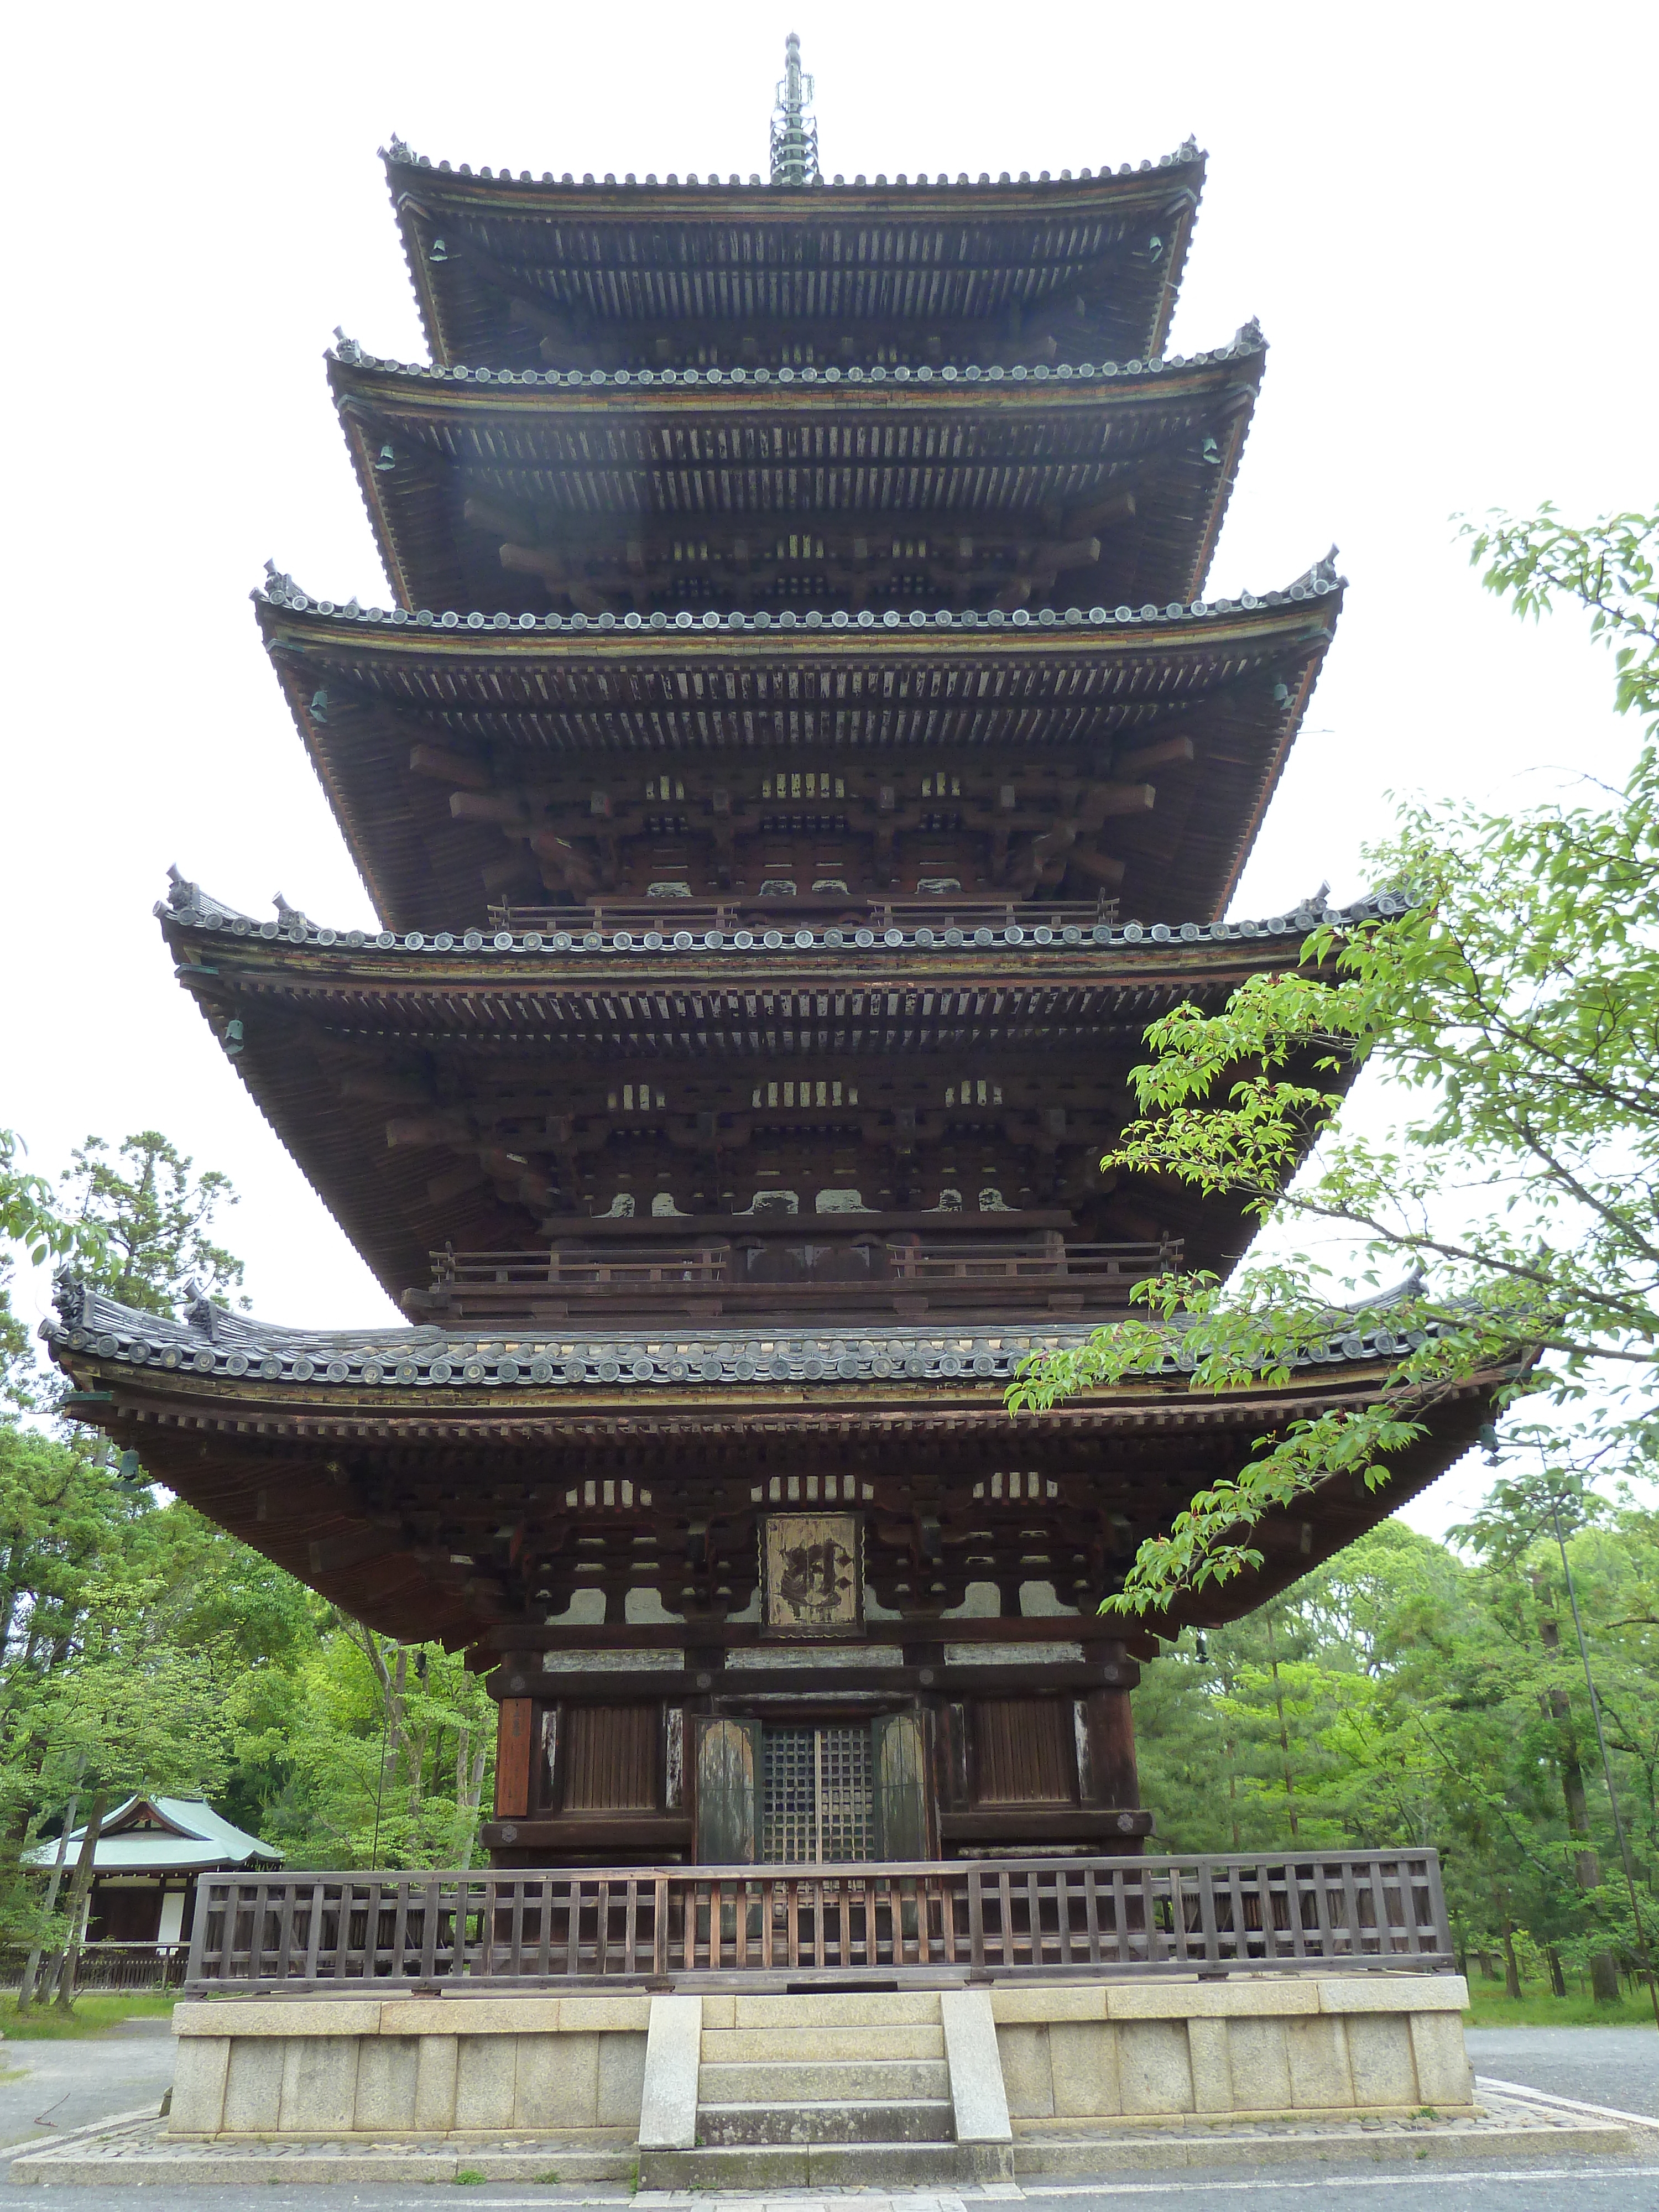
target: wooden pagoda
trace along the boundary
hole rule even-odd
[[[1196,149],[1092,176],[824,179],[795,117],[769,181],[476,174],[392,148],[386,173],[432,351],[422,365],[373,358],[343,337],[328,363],[338,416],[393,589],[389,610],[314,599],[273,568],[255,601],[267,652],[383,926],[375,933],[241,915],[179,878],[158,915],[179,978],[274,1128],[410,1322],[356,1334],[270,1326],[204,1303],[173,1324],[66,1284],[49,1341],[75,1382],[71,1409],[140,1453],[149,1473],[379,1630],[466,1649],[501,1700],[492,1850],[499,1864],[781,1862],[1140,1848],[1129,1693],[1149,1643],[1097,1613],[1140,1543],[1279,1423],[1373,1392],[1399,1348],[1380,1306],[1309,1345],[1292,1386],[1198,1399],[1181,1370],[1016,1421],[1002,1399],[1020,1360],[1121,1310],[1133,1281],[1177,1263],[1228,1268],[1249,1235],[1237,1210],[1103,1171],[1148,1020],[1294,958],[1324,895],[1253,924],[1222,919],[1330,641],[1342,592],[1328,562],[1261,596],[1201,597],[1264,362],[1257,330],[1183,361],[1163,351],[1204,172]],[[1445,1402],[1384,1498],[1336,1485],[1265,1527],[1263,1571],[1189,1617],[1239,1613],[1301,1575],[1439,1472],[1485,1417],[1479,1389]]]

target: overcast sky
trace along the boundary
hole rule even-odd
[[[5,251],[12,325],[0,359],[9,433],[3,877],[9,1010],[0,1114],[52,1171],[82,1136],[158,1127],[243,1194],[224,1229],[261,1315],[293,1322],[371,1326],[392,1310],[258,1115],[172,976],[149,911],[172,860],[222,899],[261,912],[276,890],[328,924],[366,925],[371,911],[269,673],[246,597],[270,554],[314,594],[390,602],[325,389],[320,356],[337,322],[374,353],[425,357],[376,149],[397,132],[432,158],[554,173],[761,171],[785,31],[800,31],[828,172],[1054,171],[1153,158],[1194,134],[1211,165],[1170,350],[1211,348],[1256,314],[1273,350],[1209,593],[1286,583],[1334,540],[1352,587],[1335,646],[1234,911],[1267,913],[1328,878],[1344,894],[1360,883],[1359,843],[1387,822],[1389,792],[1461,793],[1502,807],[1623,765],[1631,734],[1609,713],[1610,673],[1570,621],[1528,632],[1479,593],[1448,518],[1551,499],[1572,516],[1644,502],[1655,480],[1654,126],[1659,40],[1653,6],[1141,4],[741,4],[310,5],[32,9],[13,20],[7,143],[15,182]],[[1410,1517],[1435,1528],[1479,1486],[1463,1474]]]

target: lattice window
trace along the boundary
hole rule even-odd
[[[767,1863],[817,1863],[866,1859],[874,1855],[872,1741],[868,1725],[830,1727],[766,1727],[763,1741],[763,1777],[760,1858]]]
[[[630,1112],[653,1110],[653,1102],[656,1109],[661,1110],[666,1108],[665,1091],[645,1083],[635,1085],[630,1082],[608,1092],[608,1110]]]
[[[945,1106],[981,1106],[1000,1105],[1004,1103],[1001,1085],[994,1080],[982,1078],[965,1078],[957,1084],[945,1086]]]

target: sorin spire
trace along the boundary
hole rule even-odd
[[[786,74],[779,82],[771,128],[770,179],[775,185],[806,185],[818,180],[817,121],[806,113],[814,95],[814,79],[801,71],[799,35],[791,31],[786,43]]]

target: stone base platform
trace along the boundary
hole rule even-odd
[[[631,2192],[635,2153],[566,2152],[545,2138],[411,2142],[341,2136],[306,2142],[182,2141],[167,2134],[165,2122],[149,2112],[112,2118],[25,2151],[10,2161],[13,2184],[94,2186],[451,2183],[472,2175],[488,2182],[598,2183],[588,2203],[597,2205],[690,2204],[718,2212],[719,2198],[710,2190]],[[1129,2172],[1327,2164],[1332,2166],[1430,2158],[1443,2163],[1559,2160],[1589,2154],[1628,2154],[1639,2147],[1620,2123],[1515,2098],[1488,2096],[1466,2118],[1132,2125],[1105,2135],[1021,2135],[1014,2148],[1015,2182],[979,2190],[969,2185],[938,2198],[941,2212],[971,2212],[975,2203],[1042,2192],[1043,2177],[1081,2179]],[[843,2176],[832,2186],[859,2190],[859,2212],[887,2212],[876,2191],[891,2185]],[[916,2212],[921,2200],[913,2185],[902,2191],[904,2212]],[[803,2185],[793,2177],[748,2185],[773,2188]]]
[[[1248,1973],[1230,1978],[1154,1977],[790,1994],[690,1989],[596,1994],[365,1992],[181,2002],[173,2016],[179,2057],[169,2112],[20,2156],[19,2178],[112,2165],[133,2180],[247,2172],[298,2179],[459,2178],[632,2183],[645,2191],[1016,2187],[1024,2178],[1300,2157],[1432,2155],[1443,2146],[1515,2148],[1517,2133],[1575,2131],[1578,2148],[1626,2147],[1623,2131],[1506,2100],[1500,2118],[1477,2106],[1462,2031],[1464,1982],[1444,1973]]]

